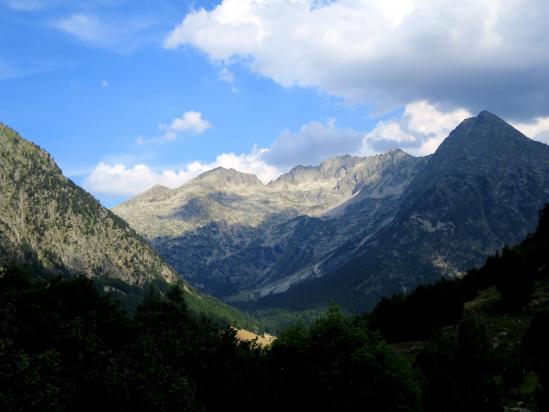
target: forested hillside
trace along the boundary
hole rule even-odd
[[[15,131],[0,123],[0,267],[14,262],[33,267],[34,272],[93,278],[102,289],[111,293],[128,307],[134,307],[142,297],[145,286],[155,285],[162,289],[179,282],[189,304],[194,310],[207,312],[211,315],[232,320],[241,326],[253,327],[254,323],[238,310],[195,290],[161,258],[153,248],[123,220],[104,207],[91,195],[62,174],[61,170],[49,153],[22,137]]]
[[[339,411],[373,410],[378,411],[502,411],[504,406],[527,407],[531,410],[546,411],[549,370],[549,275],[549,205],[541,212],[538,230],[520,245],[491,257],[482,268],[471,271],[463,278],[418,288],[413,294],[383,300],[372,313],[350,319],[344,317],[335,307],[309,327],[298,325],[288,328],[268,347],[238,341],[229,326],[189,311],[181,290],[176,286],[163,295],[150,291],[133,316],[122,311],[107,297],[100,295],[90,280],[35,277],[18,267],[5,268],[0,278],[0,408],[11,411],[90,411],[95,410],[132,411],[218,411],[235,407],[241,410],[278,410],[292,408],[304,410]]]
[[[506,248],[488,259],[481,268],[470,270],[462,279],[443,280],[433,285],[419,287],[410,295],[397,295],[382,300],[372,312],[363,317],[372,329],[379,330],[385,339],[407,355],[424,382],[424,405],[427,410],[449,411],[476,410],[482,405],[482,410],[500,410],[501,405],[521,406],[542,411],[549,410],[548,396],[549,384],[549,204],[541,211],[537,230],[516,247]]]
[[[106,297],[101,297],[88,279],[48,280],[32,277],[19,268],[9,268],[1,274],[0,287],[0,411],[185,411],[258,410],[278,410],[292,408],[324,410],[355,410],[366,403],[379,411],[419,411],[420,389],[407,362],[376,335],[369,332],[362,321],[345,319],[334,309],[308,329],[297,326],[286,331],[268,348],[264,349],[251,343],[237,342],[234,329],[189,311],[180,289],[174,287],[164,298],[151,291],[132,317],[122,311]]]

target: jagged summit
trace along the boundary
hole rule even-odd
[[[360,311],[382,296],[414,287],[417,283],[431,281],[442,275],[454,275],[481,262],[489,254],[506,243],[517,242],[535,222],[538,208],[549,199],[549,146],[529,139],[491,112],[482,112],[458,125],[432,156],[414,157],[399,149],[367,157],[339,156],[328,159],[316,166],[298,166],[267,185],[236,185],[227,183],[227,176],[238,181],[249,175],[223,169],[211,171],[171,192],[168,200],[121,206],[114,209],[151,241],[166,259],[198,286],[232,302],[260,299],[256,305],[278,305],[276,296],[300,304],[309,299],[308,304],[325,303],[340,295],[339,302],[345,305],[360,302]]]
[[[458,150],[457,146],[479,150],[487,149],[491,145],[522,145],[533,142],[529,138],[499,117],[487,111],[482,111],[477,116],[466,119],[459,124],[455,130],[451,132],[447,139],[442,143],[437,151],[454,150]]]
[[[307,184],[324,183],[328,184],[333,181],[350,180],[356,181],[359,180],[372,169],[387,161],[400,160],[414,157],[400,149],[393,149],[385,153],[362,157],[347,155],[331,157],[325,160],[316,166],[296,166],[269,184],[275,187],[291,185],[300,185]]]

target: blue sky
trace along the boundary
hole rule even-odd
[[[265,182],[297,164],[315,164],[334,154],[368,155],[399,146],[416,155],[430,154],[461,119],[485,108],[503,116],[532,137],[545,141],[549,127],[548,47],[543,33],[547,8],[541,1],[528,1],[538,16],[526,29],[513,22],[525,17],[490,0],[474,1],[465,14],[454,14],[430,1],[397,0],[283,1],[228,0],[222,1],[130,0],[0,0],[0,120],[50,152],[66,174],[110,206],[157,183],[175,187],[202,172],[218,165],[258,174]],[[451,37],[436,21],[458,22]],[[473,33],[479,45],[475,48],[468,37]]]

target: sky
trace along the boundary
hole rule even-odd
[[[266,183],[297,164],[314,165],[331,156],[349,154],[365,157],[398,147],[418,157],[431,154],[458,123],[484,109],[496,113],[533,139],[549,143],[549,43],[545,29],[549,16],[549,2],[541,0],[243,0],[0,0],[0,120],[52,154],[65,174],[110,207],[159,183],[173,188],[214,167],[225,167],[256,174]]]

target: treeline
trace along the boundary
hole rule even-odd
[[[549,313],[532,303],[532,294],[542,284],[548,286],[549,244],[549,206],[541,212],[538,230],[520,245],[489,258],[482,268],[473,270],[461,279],[443,280],[434,285],[418,287],[412,294],[383,300],[371,314],[350,319],[342,316],[335,307],[309,327],[296,325],[286,329],[268,348],[236,340],[234,329],[228,325],[190,310],[180,289],[176,287],[160,292],[151,289],[134,312],[125,311],[108,297],[100,294],[90,280],[79,278],[66,279],[35,276],[33,270],[12,266],[0,271],[0,411],[202,411],[240,410],[401,411],[457,412],[472,411],[501,411],[513,398],[520,399],[517,389],[534,391],[538,410],[549,410]],[[465,304],[491,289],[498,295],[492,318],[468,309]],[[518,335],[515,340],[493,335],[501,323],[517,320]]]
[[[394,344],[412,341],[425,341],[414,358],[414,369],[423,383],[423,402],[425,409],[442,411],[501,410],[501,402],[517,396],[517,387],[523,384],[529,371],[533,373],[538,407],[540,411],[549,410],[547,400],[549,385],[549,204],[540,213],[537,230],[514,249],[507,247],[489,258],[481,268],[471,270],[460,279],[444,279],[432,285],[420,286],[412,293],[383,299],[372,312],[362,317],[372,330],[378,330],[387,341]],[[492,289],[496,297],[487,315],[474,309],[466,310],[465,304],[475,300],[480,294]],[[506,344],[497,348],[499,336],[492,336],[488,331],[500,329],[508,323],[515,330],[499,332]],[[541,291],[541,303],[532,301],[534,290]]]
[[[237,341],[233,329],[189,310],[179,289],[175,288],[162,295],[151,290],[132,316],[121,309],[107,297],[100,295],[89,279],[36,278],[22,268],[12,267],[4,270],[0,278],[0,411],[168,411],[275,410],[301,408],[305,410],[357,410],[366,405],[377,411],[420,411],[420,389],[407,362],[384,343],[379,336],[370,332],[360,320],[345,319],[335,308],[309,328],[297,326],[286,330],[269,349]]]
[[[408,295],[399,294],[381,300],[373,311],[365,316],[372,328],[380,330],[385,338],[390,342],[396,342],[427,339],[443,326],[456,325],[461,321],[464,311],[464,303],[475,298],[479,292],[492,286],[496,287],[501,296],[499,307],[500,313],[510,313],[518,311],[530,302],[536,280],[549,278],[549,204],[541,210],[537,230],[519,245],[513,248],[506,247],[487,259],[485,265],[478,269],[472,269],[461,278],[443,279],[432,285],[421,285]]]

